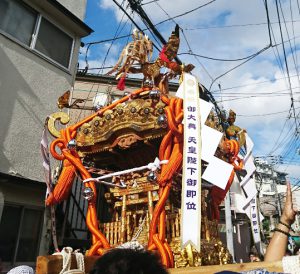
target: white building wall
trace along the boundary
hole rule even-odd
[[[80,19],[83,20],[84,20],[85,16],[87,0],[58,0],[58,2],[59,2],[69,10]]]
[[[43,9],[42,5],[49,2],[40,1],[38,6],[35,0],[25,0],[54,23],[74,38],[74,47],[69,71],[42,57],[29,48],[22,45],[5,35],[0,33],[0,146],[0,173],[13,175],[7,180],[0,174],[0,222],[4,221],[1,217],[5,203],[39,207],[43,210],[46,189],[45,184],[34,182],[25,186],[18,177],[40,182],[44,182],[44,175],[40,150],[40,142],[45,120],[48,115],[59,110],[56,105],[58,97],[73,86],[75,78],[80,42],[80,37],[74,33],[85,33],[86,30],[80,32],[76,30],[77,25],[69,20],[68,24],[64,25],[64,18],[58,12],[55,17],[55,8],[52,7],[51,14],[47,15],[47,9]],[[67,7],[81,19],[84,17],[86,0],[74,1],[64,1]],[[47,218],[45,218],[40,241],[39,254],[46,254],[49,244],[49,227]]]
[[[0,109],[0,172],[8,174],[15,175],[39,181],[44,181],[44,177],[41,164],[40,145],[40,141],[44,123],[47,116],[52,113],[58,111],[56,106],[57,98],[73,86],[80,44],[80,38],[74,35],[75,39],[73,57],[69,71],[62,69],[37,55],[32,51],[7,38],[6,36],[0,34],[0,91],[1,89]]]

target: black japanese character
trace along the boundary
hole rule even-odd
[[[195,195],[196,197],[196,191],[192,190],[187,190],[186,195],[186,197],[191,197],[192,199]]]
[[[196,204],[192,202],[193,203],[188,202],[186,203],[187,207],[187,210],[192,210],[190,209],[195,210],[196,210]]]
[[[196,169],[197,168],[189,167],[188,166],[187,170],[190,170],[191,174],[189,175],[193,175],[195,173]]]
[[[187,109],[189,112],[195,112],[196,111],[196,107],[188,106]]]
[[[195,157],[187,157],[187,163],[192,164],[197,164],[197,158]]]
[[[195,116],[191,114],[192,115],[188,115],[187,120],[192,120],[196,121],[196,117]]]
[[[196,137],[189,137],[188,139],[188,143],[192,143],[197,144],[197,142]]]
[[[190,186],[195,186],[197,184],[197,180],[191,179],[187,179],[187,185]]]
[[[188,148],[188,153],[192,154],[196,154],[196,147],[192,146],[191,146],[189,147]]]
[[[188,125],[188,129],[196,129],[196,125],[193,123],[189,123]]]

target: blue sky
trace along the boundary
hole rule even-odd
[[[291,102],[289,86],[285,67],[280,68],[280,62],[284,63],[282,44],[268,49],[250,61],[217,80],[212,86],[213,93],[216,99],[225,110],[233,109],[238,114],[236,124],[246,129],[255,142],[255,154],[260,156],[269,154],[285,156],[289,164],[278,166],[279,169],[289,171],[293,177],[300,177],[299,158],[295,151],[300,145],[299,138],[296,134],[293,119],[288,119]],[[235,59],[251,55],[269,44],[269,35],[265,8],[262,0],[243,1],[239,0],[217,0],[206,6],[188,14],[174,19],[184,31],[186,39],[181,35],[181,44],[179,52],[188,52],[190,46],[193,52],[200,55],[224,59]],[[129,34],[132,27],[127,18],[111,0],[88,0],[85,22],[96,31],[82,41],[89,42],[113,38],[119,25],[117,36]],[[284,41],[290,39],[291,44],[285,43],[288,64],[291,77],[291,81],[297,116],[299,113],[299,106],[300,84],[299,77],[295,77],[298,73],[299,68],[298,64],[300,28],[300,14],[296,0],[290,1],[281,1],[282,7],[281,21]],[[186,12],[210,1],[206,0],[172,0],[160,0],[143,6],[153,22],[157,23],[168,18],[168,15],[173,16]],[[216,61],[185,55],[179,57],[186,63],[193,63],[196,67],[193,73],[206,87],[210,86],[213,80],[241,62]],[[88,55],[89,64],[90,68],[101,67],[107,53],[105,66],[114,65],[127,39],[120,39],[111,44],[111,42],[91,46]],[[272,39],[274,44],[281,44],[281,39],[276,10],[275,1],[268,1],[270,18],[274,35]],[[174,27],[176,22],[168,21],[157,27],[166,40]],[[83,61],[86,48],[82,48],[80,59],[81,67],[85,65]],[[141,28],[145,27],[137,15],[133,14],[134,18]],[[218,84],[224,89],[220,94]],[[92,72],[98,73],[99,69]],[[150,0],[144,0],[144,4]],[[126,9],[127,0],[124,5]],[[131,14],[130,9],[126,10]]]

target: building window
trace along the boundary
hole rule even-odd
[[[42,18],[40,24],[39,30],[35,46],[35,49],[59,63],[63,65],[64,67],[68,67],[70,59],[70,54],[72,50],[73,39],[51,23],[44,18]]]
[[[41,209],[31,208],[19,205],[5,204],[2,215],[0,225],[0,256],[3,262],[7,262],[13,265],[17,262],[35,262],[39,247],[43,216],[43,210]]]
[[[0,31],[4,34],[25,45],[36,52],[40,53],[43,56],[68,69],[69,67],[71,55],[73,47],[73,38],[45,18],[35,10],[19,0],[0,0]]]
[[[13,0],[0,0],[0,29],[12,36],[21,42],[29,46],[31,42],[32,34],[34,32],[36,21],[38,14],[37,12],[21,2]]]

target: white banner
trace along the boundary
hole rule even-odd
[[[253,174],[256,169],[254,162],[254,158],[252,154],[253,147],[253,143],[250,137],[246,133],[246,154],[243,159],[244,165],[243,169],[246,171],[246,175],[238,180],[238,185],[240,189],[239,193],[234,193],[235,199],[235,207],[238,212],[242,213],[246,213],[250,220],[251,224],[251,228],[255,244],[259,247],[258,251],[261,252],[261,248],[260,223],[263,219],[263,215],[259,212],[257,204],[257,191],[255,181],[253,178]]]
[[[200,105],[201,135],[202,144],[201,159],[207,162],[208,166],[203,174],[202,178],[211,183],[223,189],[225,189],[233,168],[232,165],[214,156],[217,148],[221,139],[223,135],[222,133],[216,130],[205,125],[205,123],[210,112],[212,110],[213,104],[200,99],[198,95],[198,98],[195,97],[194,101],[198,100]],[[181,98],[185,100],[184,96],[187,94],[184,91],[184,83],[182,83],[176,93],[176,96]]]
[[[201,224],[201,144],[201,126],[200,117],[199,94],[199,87],[197,79],[193,76],[189,74],[184,74],[183,78],[183,82],[181,86],[184,96],[184,137],[183,160],[182,194],[181,213],[181,244],[182,248],[190,244],[200,252]]]
[[[260,243],[261,241],[260,231],[258,210],[257,205],[257,200],[256,196],[251,200],[250,205],[250,217],[253,236],[254,242],[256,243]]]

